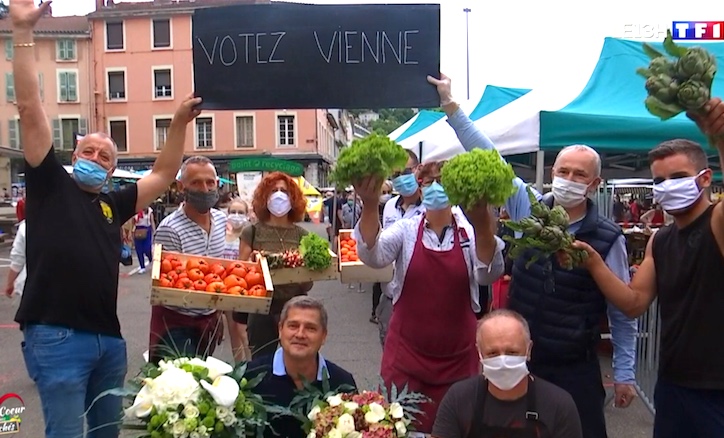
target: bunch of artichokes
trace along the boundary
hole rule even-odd
[[[645,101],[645,105],[648,111],[662,120],[666,120],[686,111],[699,112],[710,99],[712,83],[717,70],[716,58],[703,48],[697,47],[687,48],[676,45],[673,40],[671,31],[667,31],[667,36],[663,44],[666,54],[660,52],[655,49],[648,44],[643,43],[644,52],[651,58],[648,68],[637,68],[637,73],[646,78],[645,86],[648,96]],[[668,58],[665,54],[671,55],[674,59]]]
[[[522,233],[522,237],[516,238],[508,236],[503,237],[511,245],[508,253],[509,257],[515,259],[528,255],[530,258],[526,264],[526,268],[540,259],[557,255],[561,267],[570,270],[584,262],[588,255],[586,251],[571,247],[575,240],[574,236],[567,231],[569,223],[569,217],[566,211],[560,206],[550,208],[546,205],[537,201],[531,189],[527,188],[528,194],[531,204],[531,216],[516,222],[506,220],[505,225],[514,231]]]

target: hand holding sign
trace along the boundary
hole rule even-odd
[[[437,79],[432,76],[427,76],[428,82],[436,87],[438,94],[440,98],[440,105],[445,106],[450,104],[454,102],[452,95],[451,88],[451,82],[450,78],[443,74],[441,74],[441,78]]]
[[[177,123],[186,125],[200,115],[201,111],[198,107],[202,102],[202,98],[195,97],[193,92],[185,97],[175,114],[172,123]]]

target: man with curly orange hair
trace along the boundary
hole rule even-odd
[[[259,222],[246,227],[242,232],[239,255],[241,260],[248,260],[254,251],[263,251],[271,253],[280,253],[284,251],[298,249],[301,238],[309,232],[295,223],[303,221],[306,210],[306,199],[300,187],[289,175],[279,172],[274,172],[265,176],[256,188],[252,201],[252,208]],[[247,324],[247,328],[250,348],[254,357],[275,353],[277,343],[279,318],[285,303],[295,296],[306,294],[312,287],[313,282],[276,286],[269,315],[234,313],[234,321]]]

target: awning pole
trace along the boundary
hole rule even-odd
[[[542,194],[543,193],[544,185],[545,160],[545,152],[541,150],[536,152],[536,181],[535,183],[537,191]]]

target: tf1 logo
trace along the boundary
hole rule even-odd
[[[716,22],[711,21],[705,22],[683,22],[673,22],[672,29],[672,36],[674,40],[724,40],[724,21]]]

